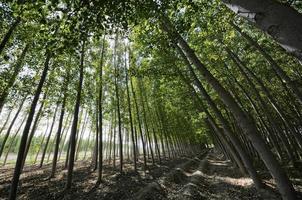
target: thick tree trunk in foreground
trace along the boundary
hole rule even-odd
[[[288,52],[294,55],[302,62],[302,15],[294,9],[287,5],[281,3],[275,0],[222,0],[229,8],[239,15],[244,17],[255,24],[257,27],[268,34],[277,42]]]
[[[76,143],[76,138],[78,122],[78,117],[80,105],[82,89],[84,72],[84,56],[85,52],[84,51],[85,42],[83,42],[82,45],[81,53],[80,70],[79,84],[77,90],[77,94],[76,101],[74,109],[74,116],[71,130],[70,141],[70,150],[69,154],[68,171],[67,178],[66,189],[68,190],[71,188],[73,172],[75,155]]]
[[[17,190],[19,179],[22,169],[22,164],[24,157],[24,153],[26,146],[27,139],[32,121],[35,113],[35,109],[43,86],[47,76],[47,74],[49,67],[49,62],[51,57],[51,53],[47,50],[46,55],[46,59],[44,64],[44,68],[36,91],[30,109],[23,133],[21,139],[20,146],[18,152],[17,160],[15,166],[11,187],[9,198],[9,200],[15,200],[16,198]]]

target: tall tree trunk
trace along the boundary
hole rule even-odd
[[[47,76],[47,74],[49,67],[49,62],[51,57],[51,53],[47,50],[46,55],[46,59],[44,64],[44,68],[36,91],[34,97],[33,101],[32,101],[30,109],[23,133],[22,135],[19,149],[17,159],[15,166],[14,171],[9,198],[9,200],[15,200],[16,198],[17,190],[19,179],[22,169],[22,163],[24,159],[24,153],[26,146],[27,139],[32,121],[35,113],[35,109],[43,86]]]
[[[42,139],[37,152],[35,157],[34,164],[36,164],[38,157],[40,153],[40,149],[41,150],[46,136],[48,132],[49,126],[49,118],[47,121],[47,124],[45,132],[43,135]]]
[[[100,65],[99,74],[99,159],[98,177],[97,184],[99,184],[100,183],[102,179],[103,163],[103,109],[102,105],[103,101],[103,67],[105,51],[105,35],[104,33],[102,44],[102,48]]]
[[[114,111],[110,112],[112,113],[111,116],[111,126],[109,132],[110,130],[109,135],[110,133],[109,140],[109,155],[108,162],[109,166],[111,164],[112,154],[112,145],[113,141],[112,143],[113,138],[113,134],[114,130],[113,132],[114,124]]]
[[[88,141],[86,146],[83,160],[87,159],[86,158],[87,153],[90,143],[90,139],[92,130],[90,129],[88,136]]]
[[[128,80],[129,72],[127,67],[126,56],[125,54],[125,74],[126,84],[127,100],[129,116],[130,126],[131,136],[132,144],[133,158],[134,166],[134,170],[137,171],[137,165],[136,158],[137,160],[136,149],[135,140],[134,131],[132,115],[131,103],[129,87],[129,78]],[[130,50],[128,53],[128,58],[130,61]],[[129,63],[131,62],[129,61],[128,61]]]
[[[82,45],[80,63],[80,74],[78,86],[77,90],[77,94],[76,101],[74,109],[74,116],[72,125],[71,130],[70,141],[70,145],[69,160],[67,178],[66,189],[68,190],[71,188],[73,172],[74,164],[75,153],[76,143],[76,138],[78,123],[78,117],[81,99],[82,88],[84,75],[84,60],[85,50],[84,52],[85,45],[85,41],[83,41]]]
[[[10,144],[6,153],[5,158],[4,156],[3,166],[5,166],[5,164],[6,164],[9,153],[12,147],[13,146],[14,146],[16,142],[15,141],[17,135],[21,129],[24,124],[25,121],[27,116],[25,116],[22,120],[17,130],[14,135],[13,134],[12,140]]]
[[[42,156],[40,162],[39,168],[41,168],[43,166],[45,155],[47,150],[51,135],[53,131],[54,125],[56,121],[56,117],[59,104],[59,103],[58,101],[53,115],[53,117],[52,122],[49,133],[47,137],[45,145],[43,151]]]
[[[115,85],[115,90],[117,107],[118,121],[118,125],[119,143],[119,147],[120,165],[120,173],[124,172],[123,171],[123,148],[122,131],[121,117],[120,104],[120,100],[119,91],[118,80],[120,73],[118,72],[118,68],[117,55],[118,37],[118,33],[116,33],[115,43],[114,50],[114,55],[113,53],[114,59],[114,65]]]
[[[21,70],[23,61],[28,50],[29,46],[28,43],[23,50],[14,67],[13,68],[13,73],[9,79],[7,85],[3,88],[3,92],[0,92],[0,114],[1,112],[3,107],[6,99],[12,87],[13,86],[18,75]]]
[[[95,122],[96,130],[95,143],[93,155],[93,159],[92,163],[94,164],[93,172],[94,171],[97,169],[98,165],[98,154],[99,150],[98,152],[99,142],[99,122],[98,117],[99,119],[98,109],[99,105],[98,103],[98,99],[96,99],[96,105],[95,103],[96,108],[96,112],[95,113],[96,118]]]
[[[22,169],[24,165],[27,157],[28,152],[30,148],[31,142],[33,138],[36,131],[36,129],[38,125],[39,121],[41,118],[42,111],[44,106],[47,95],[47,88],[46,91],[44,93],[41,103],[40,107],[37,114],[36,114],[33,125],[31,129],[31,131],[28,137],[25,150],[24,153],[24,159],[22,164],[22,166],[23,164]]]
[[[116,110],[114,110],[114,119],[113,134],[113,168],[117,167],[116,166],[116,120],[117,122],[116,117]]]
[[[136,95],[133,85],[131,77],[130,76],[130,81],[131,89],[133,96],[135,106],[136,110],[137,121],[139,128],[139,130],[141,138],[143,151],[144,163],[144,170],[148,169],[147,168],[146,151],[144,139],[143,134],[141,123],[141,121],[139,113],[139,109],[138,104],[136,99]]]
[[[285,172],[280,165],[270,150],[266,145],[264,141],[261,137],[258,132],[255,124],[253,120],[249,118],[243,110],[239,106],[234,99],[230,94],[218,81],[207,69],[200,61],[194,52],[186,42],[178,33],[174,31],[172,26],[171,26],[170,22],[166,21],[164,22],[167,29],[166,29],[169,34],[173,33],[177,36],[175,38],[178,44],[186,55],[189,60],[193,63],[203,76],[207,82],[211,85],[218,94],[223,102],[230,110],[233,114],[238,124],[242,129],[252,143],[254,147],[258,152],[261,158],[265,164],[272,176],[275,180],[278,188],[283,198],[288,200],[292,200],[296,199],[296,194],[294,189],[290,181]]]
[[[6,34],[5,35],[0,44],[0,55],[1,55],[7,43],[8,43],[11,36],[13,32],[21,21],[21,17],[17,17],[17,18],[13,23]]]
[[[6,115],[6,119],[0,130],[0,135],[1,135],[3,131],[7,125],[7,124],[14,109],[12,107],[8,112],[7,117]]]
[[[288,52],[292,54],[302,61],[302,15],[297,11],[291,7],[281,3],[275,0],[252,0],[254,1],[246,0],[222,0],[227,6],[236,13],[246,18],[253,23],[260,29],[268,34]]]
[[[152,164],[154,165],[155,163],[154,156],[152,148],[150,136],[148,124],[146,111],[145,107],[144,98],[145,95],[143,85],[143,83],[140,79],[139,83],[139,87],[141,96],[141,100],[143,112],[144,123],[145,125],[146,134],[147,138],[150,151],[152,160]]]
[[[61,138],[61,134],[62,130],[64,117],[65,113],[65,109],[66,105],[67,94],[69,79],[69,74],[68,74],[65,80],[64,89],[63,99],[62,104],[61,111],[60,115],[58,128],[56,134],[56,139],[54,153],[52,163],[52,168],[50,176],[50,178],[53,178],[55,175],[57,163],[58,154],[59,150],[59,146]]]
[[[68,117],[66,122],[67,124],[68,122],[68,127],[66,123],[66,132],[64,135],[65,135],[65,136],[62,142],[60,149],[60,151],[59,155],[58,160],[60,160],[63,150],[64,152],[65,143],[67,138],[68,132],[72,124],[73,119],[69,120],[69,117]],[[64,129],[62,132],[63,134],[65,131]],[[68,141],[67,144],[69,143]],[[67,164],[66,165],[67,167]]]
[[[12,121],[11,122],[9,127],[3,139],[2,143],[0,147],[0,159],[3,152],[6,142],[9,136],[14,125],[16,120],[18,117],[23,106],[26,99],[26,95],[21,102],[21,103]]]
[[[79,135],[78,140],[77,138],[78,144],[76,150],[76,155],[75,159],[77,162],[80,153],[81,151],[81,149],[82,139],[86,129],[87,122],[88,116],[88,112],[86,111],[83,123],[82,128]],[[79,124],[81,124],[80,122]]]

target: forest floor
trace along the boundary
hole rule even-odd
[[[183,157],[169,161],[165,161],[160,165],[150,166],[146,172],[140,170],[134,174],[131,162],[125,164],[123,175],[118,172],[118,164],[115,170],[112,166],[107,165],[104,167],[103,178],[103,182],[98,186],[96,186],[97,172],[92,171],[89,162],[78,162],[75,169],[72,190],[68,192],[63,190],[65,185],[67,172],[60,164],[56,178],[49,180],[48,178],[51,166],[46,165],[40,169],[34,166],[25,168],[21,178],[21,182],[18,193],[18,199],[42,200],[47,199],[60,199],[64,200],[75,199],[131,200],[200,200],[204,199],[235,200],[274,200],[281,199],[280,195],[276,192],[274,182],[266,179],[266,183],[271,186],[269,190],[258,192],[252,185],[252,179],[241,176],[237,169],[233,168],[230,162],[224,160],[220,155],[211,152],[192,158]],[[13,171],[12,168],[0,168],[0,199],[7,199],[12,175]],[[302,188],[302,183],[296,180],[296,189],[301,192]],[[142,162],[137,166],[142,170]]]

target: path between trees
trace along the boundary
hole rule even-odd
[[[65,193],[63,190],[66,179],[66,170],[63,170],[60,164],[58,174],[52,181],[47,179],[50,173],[51,166],[47,165],[39,170],[34,167],[25,169],[25,173],[21,176],[21,186],[19,192],[19,199],[97,199],[116,200],[120,199],[135,200],[184,200],[217,199],[224,200],[228,199],[249,200],[259,200],[263,199],[268,200],[272,200],[281,199],[280,195],[276,193],[273,188],[271,191],[264,191],[260,193],[252,186],[252,181],[250,178],[242,177],[237,169],[233,168],[230,162],[224,160],[222,156],[215,153],[211,150],[193,158],[184,157],[164,162],[160,165],[152,166],[145,174],[142,170],[135,174],[132,169],[131,162],[125,165],[126,169],[124,174],[118,174],[118,169],[114,170],[111,166],[106,165],[104,172],[104,180],[99,187],[95,187],[97,172],[92,172],[90,168],[90,163],[86,162],[77,163],[76,167],[74,187],[69,193]],[[8,195],[11,175],[11,169],[0,169],[1,174],[0,179],[0,189],[1,199],[6,199]],[[141,161],[138,166],[141,168],[143,164]]]

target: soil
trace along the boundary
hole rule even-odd
[[[276,190],[274,182],[268,179],[266,182],[269,187],[267,190],[258,192],[253,186],[251,179],[240,175],[239,171],[232,166],[230,162],[225,160],[222,156],[212,152],[206,152],[196,157],[183,157],[170,160],[166,160],[159,164],[152,166],[152,163],[148,163],[150,167],[145,171],[139,170],[134,173],[132,163],[129,161],[124,164],[124,174],[118,172],[118,162],[115,168],[108,164],[104,166],[103,176],[103,180],[100,185],[96,185],[97,176],[97,172],[91,169],[91,162],[76,162],[73,178],[73,188],[69,191],[64,191],[66,180],[67,170],[63,169],[63,165],[59,164],[56,177],[52,179],[48,178],[51,169],[51,165],[46,165],[41,168],[34,166],[26,167],[21,177],[18,193],[18,199],[43,200],[60,199],[64,200],[85,199],[118,200],[197,200],[205,199],[208,200],[274,200],[282,199]],[[7,199],[13,170],[12,168],[0,168],[0,199]],[[301,192],[301,179],[295,179],[295,186],[297,190]],[[143,169],[143,162],[138,162],[138,169]]]

